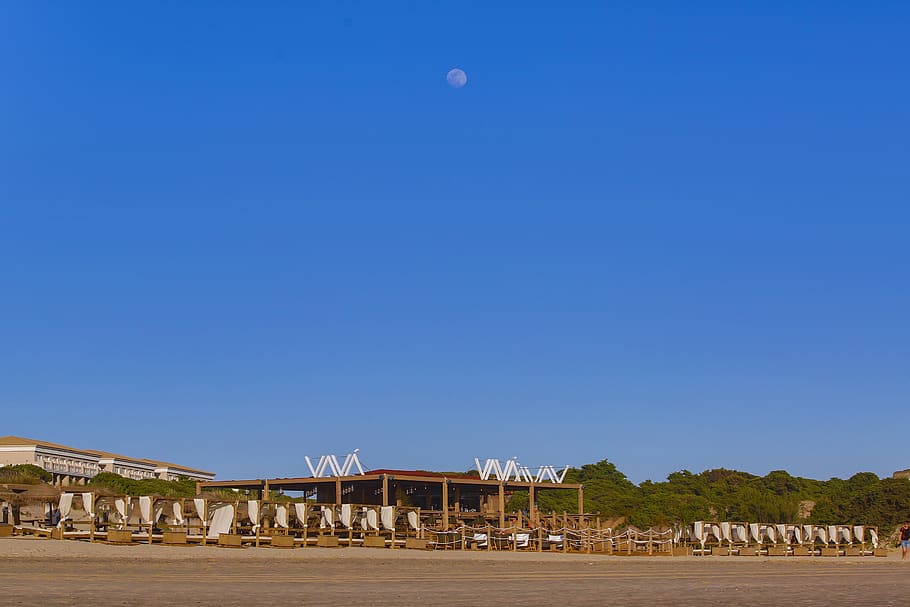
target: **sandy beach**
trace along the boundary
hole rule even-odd
[[[221,605],[295,604],[322,605],[462,605],[495,604],[565,605],[907,605],[906,579],[910,568],[893,554],[887,558],[840,558],[626,557],[597,555],[496,552],[432,552],[359,548],[341,549],[229,549],[213,547],[115,546],[77,542],[13,538],[0,540],[0,579],[9,605],[70,605],[83,600],[94,606],[123,605]]]

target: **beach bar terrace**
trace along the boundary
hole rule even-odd
[[[434,519],[434,527],[447,530],[465,520],[489,519],[502,527],[519,513],[506,513],[507,498],[517,491],[527,491],[529,498],[528,519],[526,523],[536,527],[540,522],[540,515],[536,506],[538,492],[544,490],[576,491],[578,516],[583,516],[583,484],[487,479],[483,479],[465,475],[451,475],[422,471],[409,471],[382,469],[368,471],[362,475],[211,481],[197,482],[197,494],[213,489],[233,489],[257,492],[261,499],[268,499],[274,493],[298,492],[317,503],[334,505],[353,504],[383,506],[411,506],[420,508],[423,516]]]

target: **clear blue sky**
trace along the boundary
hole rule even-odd
[[[519,457],[524,464],[581,464],[608,458],[637,482],[682,469],[733,467],[761,474],[776,468],[823,479],[867,470],[883,475],[910,465],[906,433],[910,361],[910,70],[910,5],[904,2],[442,3],[29,2],[0,2],[0,432],[184,463],[217,471],[221,478],[297,475],[305,471],[304,457],[359,449],[367,467],[468,469],[474,457]],[[468,86],[453,90],[444,77],[453,66],[466,70]]]

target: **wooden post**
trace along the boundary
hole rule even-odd
[[[389,500],[388,489],[389,491],[388,475],[384,474],[383,473],[381,482],[382,504],[384,506],[389,506]],[[394,540],[393,545],[394,547]]]
[[[536,492],[534,483],[531,483],[529,489],[529,513],[530,523],[532,527],[537,526],[536,505]]]
[[[447,531],[449,527],[449,517],[448,494],[448,479],[443,477],[442,482],[442,500],[443,522],[442,530]]]
[[[581,515],[584,513],[583,490],[583,485],[580,485],[578,489],[578,514]]]
[[[303,521],[298,520],[298,524],[300,525],[301,529],[302,540],[301,547],[306,549],[308,540],[308,531],[309,507],[305,500],[304,503]],[[294,506],[294,513],[296,518],[296,506]],[[306,492],[304,495],[306,496]]]
[[[342,491],[341,478],[336,476],[335,483],[335,505],[342,505]]]
[[[150,497],[150,510],[149,514],[150,518],[149,523],[148,539],[148,543],[150,546],[153,542],[153,533],[155,521],[154,518],[155,506],[154,508],[155,503],[154,499]]]
[[[502,529],[505,527],[505,518],[504,483],[500,481],[498,489],[498,497],[499,519],[499,528]]]

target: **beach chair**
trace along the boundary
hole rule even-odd
[[[382,506],[380,509],[380,520],[381,528],[376,535],[383,540],[383,546],[388,540],[388,546],[393,549],[397,547],[396,542],[396,536],[398,520],[398,516],[395,506]]]
[[[466,545],[469,550],[486,549],[489,547],[489,537],[487,533],[482,533],[476,532],[466,539]]]
[[[404,519],[397,524],[398,534],[399,538],[403,533],[403,544],[405,548],[414,549],[420,549],[424,550],[430,548],[430,542],[426,539],[421,518],[421,512],[419,508],[396,508],[397,517]]]
[[[543,542],[543,550],[556,551],[556,550],[561,551],[565,548],[565,536],[561,534],[548,533]]]
[[[382,533],[383,529],[380,525],[382,521],[383,507],[370,505],[361,507],[360,526],[362,530],[361,542],[364,547],[369,547],[382,548],[386,547],[386,541],[385,537]],[[384,507],[389,509],[386,514],[390,526],[394,531],[394,507]]]
[[[528,532],[523,532],[519,533],[515,532],[510,536],[510,540],[514,549],[519,550],[527,550],[531,548],[531,534]]]

